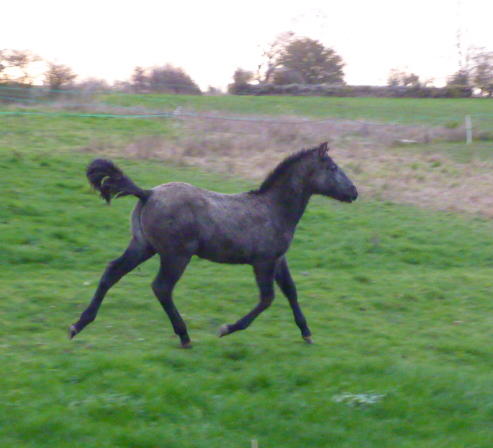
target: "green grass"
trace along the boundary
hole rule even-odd
[[[492,223],[486,220],[428,211],[387,203],[361,200],[349,205],[316,197],[300,224],[289,258],[304,310],[317,342],[311,347],[302,342],[285,299],[279,293],[274,304],[245,331],[220,339],[214,334],[222,323],[232,322],[252,307],[258,297],[250,267],[221,265],[194,259],[176,290],[176,302],[188,323],[195,349],[182,351],[149,285],[158,267],[154,258],[123,279],[107,296],[97,320],[73,341],[66,339],[66,329],[86,306],[106,263],[120,254],[129,239],[128,215],[136,201],[125,197],[107,208],[87,186],[83,173],[90,156],[75,152],[48,152],[47,142],[20,147],[20,139],[8,145],[0,141],[0,172],[2,177],[0,303],[0,359],[0,447],[229,447],[249,447],[251,438],[258,439],[260,448],[301,447],[425,447],[490,447],[493,436],[493,375],[492,371],[493,279]],[[138,184],[147,187],[166,181],[179,180],[230,193],[253,187],[249,183],[151,161],[118,161]],[[354,405],[336,400],[343,393],[383,395],[378,403]],[[66,132],[77,136],[80,129],[63,129],[64,122],[53,121],[60,129],[61,148],[83,145],[86,137],[65,142]],[[103,135],[119,124],[113,121],[96,129]]]
[[[408,156],[414,152],[431,155],[442,154],[453,161],[466,164],[476,161],[487,161],[491,162],[493,159],[493,142],[475,141],[472,144],[468,145],[463,142],[435,142],[432,144],[414,144],[402,147],[395,147],[394,150],[403,152]]]
[[[102,96],[100,100],[114,105],[125,106],[140,106],[156,109],[172,110],[179,106],[200,111],[221,111],[242,114],[269,115],[293,115],[317,118],[329,117],[354,120],[363,119],[378,122],[388,122],[410,125],[442,125],[450,127],[456,127],[463,124],[465,115],[469,114],[473,116],[473,125],[483,129],[493,129],[493,99],[428,99],[362,98],[310,97],[254,96],[202,96],[180,95],[134,95],[114,94]]]
[[[73,149],[121,146],[142,135],[172,136],[175,130],[167,119],[122,119],[57,116],[0,117],[0,174],[2,179],[0,301],[0,353],[3,373],[0,377],[0,447],[250,447],[250,439],[258,438],[260,447],[490,447],[493,436],[492,366],[493,278],[492,224],[489,220],[428,211],[364,199],[348,206],[321,198],[314,199],[300,225],[288,258],[316,344],[308,347],[301,340],[285,299],[278,293],[275,303],[246,331],[219,340],[215,334],[220,324],[234,321],[254,305],[257,293],[250,267],[217,265],[195,258],[176,289],[176,303],[187,321],[195,347],[190,351],[180,350],[167,320],[149,286],[159,267],[155,258],[127,276],[109,292],[96,321],[73,341],[66,340],[66,330],[88,303],[106,263],[120,254],[129,240],[128,215],[136,201],[125,197],[107,208],[88,187],[82,171],[93,156]],[[200,110],[218,110],[249,114],[292,114],[316,117],[334,116],[410,123],[425,112],[450,123],[467,109],[485,115],[491,102],[479,100],[391,100],[314,98],[146,96],[114,96],[126,104],[170,109],[179,105]],[[180,180],[229,193],[249,189],[254,185],[236,179],[166,165],[161,161],[132,161],[121,159],[119,163],[139,185],[148,187],[166,181]],[[447,152],[464,164],[470,160],[467,146],[437,143],[432,150]],[[382,397],[375,403],[337,401],[344,393]],[[476,157],[489,159],[489,145],[475,145]],[[428,151],[429,147],[402,149]]]
[[[150,135],[157,136],[171,136],[175,130],[169,119],[162,118],[148,118],[144,119],[132,118],[86,117],[77,115],[81,112],[73,111],[55,111],[48,109],[34,109],[36,111],[45,112],[47,115],[1,115],[1,111],[10,111],[10,108],[0,107],[0,149],[9,149],[18,151],[20,147],[24,150],[29,149],[37,151],[60,151],[88,147],[118,147],[136,138]],[[27,109],[20,112],[29,112],[33,109]]]

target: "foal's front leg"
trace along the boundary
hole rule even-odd
[[[250,312],[233,324],[226,324],[221,327],[219,331],[219,336],[222,337],[237,331],[242,330],[247,328],[257,316],[270,306],[274,298],[274,289],[275,261],[273,262],[267,262],[256,264],[253,267],[258,287],[260,291],[260,298],[258,304]]]

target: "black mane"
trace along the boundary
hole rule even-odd
[[[309,154],[313,154],[319,148],[317,147],[314,148],[301,150],[287,157],[274,168],[268,175],[262,183],[259,188],[255,190],[251,190],[250,193],[255,194],[260,194],[265,192],[270,189],[275,182],[280,177],[294,164]]]

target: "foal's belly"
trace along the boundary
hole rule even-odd
[[[251,257],[246,256],[239,254],[233,254],[227,255],[219,253],[202,251],[198,251],[197,254],[200,258],[208,260],[214,262],[218,263],[235,264],[254,264],[256,260]]]
[[[196,254],[201,258],[220,263],[243,264],[254,264],[258,262],[269,260],[276,259],[283,255],[289,247],[290,243],[278,238],[274,238],[270,235],[252,237],[251,235],[246,235],[235,240],[226,238],[214,238],[200,241]]]

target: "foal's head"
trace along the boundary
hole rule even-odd
[[[346,175],[328,155],[328,146],[326,141],[318,147],[311,150],[312,161],[311,168],[308,173],[307,181],[311,189],[313,194],[319,194],[331,197],[340,201],[347,202],[352,202],[357,198],[358,193],[354,185]]]
[[[259,189],[250,192],[254,194],[262,194],[274,189],[293,192],[313,194],[320,194],[331,197],[344,202],[353,202],[358,196],[356,188],[345,174],[328,155],[328,146],[326,142],[315,148],[302,150],[284,159],[264,180]]]

